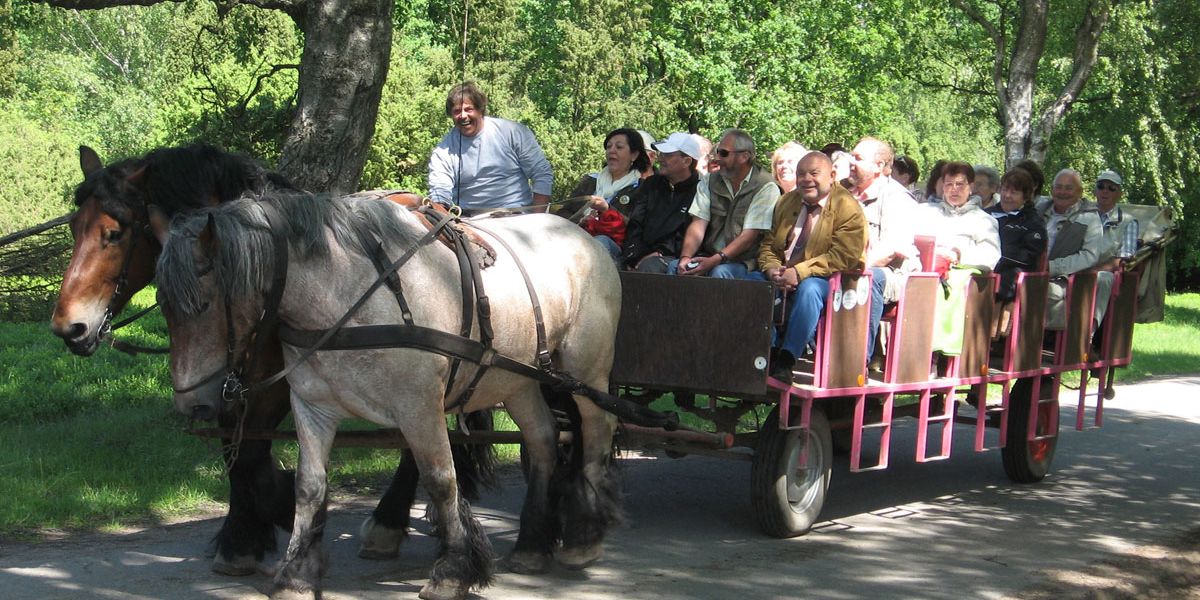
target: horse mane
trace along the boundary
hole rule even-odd
[[[267,291],[272,282],[276,251],[269,222],[280,228],[292,252],[302,259],[330,254],[328,231],[337,246],[353,253],[365,256],[371,250],[363,246],[364,238],[385,240],[405,247],[416,242],[424,232],[407,210],[389,202],[365,198],[336,198],[299,192],[277,192],[256,199],[243,198],[212,207],[182,213],[172,220],[169,234],[157,264],[158,286],[166,301],[186,314],[198,314],[207,305],[199,284],[200,265],[196,261],[195,245],[206,226],[212,224],[213,242],[203,252],[212,260],[219,292],[236,305]]]
[[[198,143],[185,146],[155,149],[139,159],[129,159],[110,165],[86,178],[76,191],[75,201],[78,206],[93,195],[101,202],[101,208],[121,221],[122,217],[132,218],[132,211],[142,211],[142,204],[153,203],[171,215],[183,210],[196,209],[215,202],[225,203],[246,195],[259,196],[274,192],[300,192],[298,188],[281,174],[264,168],[249,156],[223,151],[209,144]],[[140,169],[144,171],[136,190],[125,181]]]

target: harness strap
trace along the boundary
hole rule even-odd
[[[365,231],[361,229],[355,230],[368,257],[372,262],[376,270],[386,281],[387,286],[394,294],[400,308],[403,321],[407,324],[413,324],[414,322],[411,309],[403,293],[403,285],[396,272],[385,273],[391,261],[383,247],[381,242],[372,237]]]
[[[324,332],[315,344],[309,347],[290,365],[274,375],[251,386],[249,390],[264,389],[287,377],[296,367],[303,363],[324,344],[325,340],[333,337],[385,282],[388,275],[394,273],[416,254],[418,250],[435,239],[446,226],[455,218],[453,214],[446,213],[435,226],[428,231],[385,271],[361,296],[332,327]],[[404,325],[411,328],[416,325]],[[280,323],[281,332],[284,324]]]
[[[662,413],[591,387],[567,374],[535,367],[514,359],[485,346],[481,342],[424,326],[391,324],[359,326],[326,331],[300,330],[280,323],[280,341],[294,346],[326,351],[410,348],[477,363],[483,367],[496,367],[553,386],[559,390],[587,396],[600,408],[617,416],[624,421],[648,427],[659,427],[669,430],[679,429],[678,415],[674,413]]]
[[[470,288],[473,282],[470,276],[470,267],[471,261],[463,236],[459,236],[454,239],[454,248],[458,262],[459,268],[462,292],[461,296],[462,310],[460,335],[469,338],[473,324],[475,311],[474,302],[474,296],[471,292]],[[451,362],[449,374],[445,386],[444,397],[448,397],[452,388],[461,364],[461,359],[455,357]]]
[[[463,273],[464,287],[463,292],[464,304],[468,296],[468,290],[466,286],[471,283],[477,299],[480,330],[480,342],[485,349],[489,351],[493,348],[494,333],[491,324],[490,300],[485,292],[481,273],[478,264],[467,257],[467,270]],[[448,410],[465,406],[473,395],[488,367],[481,364],[468,385],[460,395],[449,405]],[[462,240],[462,253],[466,251],[465,240]],[[521,261],[513,254],[513,258],[519,266]],[[460,253],[460,263],[466,254]],[[468,272],[471,278],[470,283],[466,279]],[[469,330],[464,336],[469,338]]]
[[[500,243],[513,258],[516,265],[523,278],[530,299],[535,320],[535,326],[537,338],[537,352],[536,359],[539,367],[543,369],[548,370],[552,368],[552,360],[548,348],[547,338],[545,330],[544,319],[539,300],[527,270],[507,241],[493,232],[478,225],[472,224],[477,229],[487,233]]]

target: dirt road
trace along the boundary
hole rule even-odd
[[[1103,429],[1075,432],[1073,408],[1063,407],[1063,430],[1053,474],[1037,486],[1014,486],[1004,477],[998,452],[973,453],[968,429],[958,428],[953,458],[939,463],[917,464],[912,460],[914,429],[908,422],[895,431],[889,470],[851,475],[844,459],[835,464],[833,486],[818,529],[803,538],[776,541],[759,534],[750,513],[748,463],[694,457],[632,456],[623,461],[628,524],[612,535],[605,560],[585,572],[556,571],[537,577],[500,572],[486,598],[627,598],[661,600],[701,598],[1004,598],[1121,597],[1200,598],[1200,476],[1195,465],[1200,448],[1200,376],[1122,386],[1106,409]],[[203,551],[218,522],[205,519],[119,535],[85,534],[54,541],[0,547],[0,598],[208,599],[256,597],[267,577],[228,578],[211,573]],[[370,562],[355,558],[357,529],[374,499],[341,499],[332,510],[326,538],[331,557],[325,598],[415,598],[437,547],[422,519],[398,561]],[[512,547],[523,486],[517,473],[509,473],[504,492],[487,497],[475,507],[501,556]]]

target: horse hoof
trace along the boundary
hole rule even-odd
[[[444,580],[440,582],[429,581],[419,592],[418,597],[423,600],[463,600],[467,595],[469,588],[468,584],[452,580]]]
[[[526,552],[513,552],[509,557],[508,562],[509,570],[514,573],[521,574],[539,574],[544,573],[549,570],[550,564],[550,557],[544,553],[524,551]]]
[[[360,558],[371,560],[386,560],[398,557],[400,545],[407,537],[406,531],[389,528],[377,523],[373,517],[369,517],[362,525],[360,529],[360,536],[362,540],[358,554]]]
[[[555,555],[555,559],[565,568],[573,570],[581,570],[589,566],[599,560],[603,554],[603,548],[602,544],[598,543],[588,546],[582,547],[562,548]]]
[[[280,588],[271,591],[269,595],[270,600],[315,600],[321,597],[315,590],[302,591]]]
[[[235,557],[231,560],[226,560],[218,553],[214,558],[211,567],[212,571],[219,574],[229,576],[246,576],[258,573],[259,563],[252,555],[244,555]]]

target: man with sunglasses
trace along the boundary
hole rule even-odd
[[[1099,268],[1106,271],[1117,271],[1122,269],[1124,265],[1136,253],[1139,234],[1139,223],[1131,216],[1126,216],[1118,204],[1123,196],[1122,187],[1123,181],[1120,175],[1111,169],[1100,172],[1096,182],[1096,201],[1101,223],[1106,240],[1111,249],[1112,258],[1104,262]]]
[[[667,272],[685,276],[707,276],[742,280],[755,268],[759,242],[764,232],[771,228],[774,206],[781,193],[771,173],[754,164],[756,147],[749,135],[740,129],[727,129],[721,136],[715,150],[714,162],[718,169],[700,181],[689,212],[692,218],[685,235],[680,257],[670,262]]]

